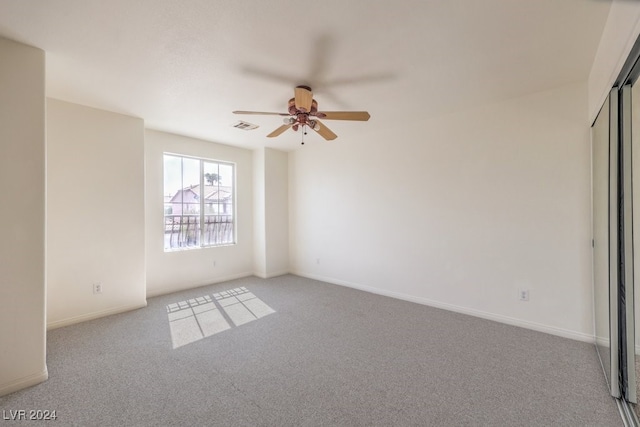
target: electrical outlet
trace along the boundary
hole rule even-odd
[[[316,264],[320,264],[320,260],[318,257],[316,260]]]
[[[217,263],[217,262],[215,259],[213,262],[213,266],[216,267]]]
[[[101,294],[103,290],[103,287],[101,282],[95,282],[97,283],[93,283],[93,293],[96,294]]]
[[[522,301],[529,301],[529,290],[525,289],[521,290],[519,290],[519,300]]]

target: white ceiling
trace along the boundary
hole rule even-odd
[[[40,48],[47,52],[47,96],[144,118],[147,127],[249,148],[266,146],[287,150],[299,148],[300,134],[289,131],[274,140],[264,137],[282,123],[278,116],[233,116],[233,109],[284,112],[297,84],[310,84],[321,110],[368,110],[372,116],[369,123],[326,121],[339,137],[335,143],[357,138],[364,128],[369,136],[391,124],[404,123],[410,126],[420,119],[541,90],[587,78],[610,7],[610,1],[594,0],[329,0],[308,2],[284,0],[0,0],[0,35]],[[231,127],[239,118],[260,125],[257,130],[243,131]],[[304,140],[321,144],[321,136],[310,133]]]

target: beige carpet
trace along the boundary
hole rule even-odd
[[[146,308],[51,331],[48,336],[48,364],[50,379],[45,383],[0,399],[0,412],[24,409],[57,410],[56,426],[189,426],[204,425],[255,426],[617,426],[622,424],[615,404],[607,392],[605,380],[593,345],[289,275],[268,280],[248,278],[150,299]]]

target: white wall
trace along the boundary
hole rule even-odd
[[[288,153],[269,148],[265,148],[265,216],[266,230],[266,277],[272,277],[289,273],[289,254],[288,179]]]
[[[0,185],[3,201],[0,211],[0,222],[3,226],[0,251],[0,396],[30,386],[47,379],[47,370],[45,360],[46,345],[45,310],[45,55],[41,50],[0,38]]]
[[[265,148],[258,148],[253,151],[253,198],[254,244],[254,263],[253,268],[254,274],[265,279],[267,275],[266,240],[266,230],[265,201],[266,197],[265,178]]]
[[[289,272],[289,267],[288,178],[288,156],[286,152],[268,148],[259,148],[254,150],[253,158],[254,162],[254,274],[263,278],[275,277]]]
[[[360,140],[338,140],[332,144],[311,145],[290,153],[290,249],[293,273],[395,296],[578,339],[593,340],[590,229],[590,164],[589,129],[586,123],[587,83],[583,82],[441,117],[399,123],[380,134],[365,133]],[[530,289],[530,302],[518,301],[518,289]]]
[[[144,123],[141,119],[51,99],[47,99],[47,241],[48,321],[49,327],[57,327],[146,305],[145,284],[144,205]],[[103,294],[94,294],[92,285],[97,282],[103,283]]]
[[[253,274],[253,199],[252,152],[249,150],[147,129],[145,133],[146,189],[146,224],[147,295],[152,296],[223,281]],[[163,235],[163,156],[164,152],[232,162],[236,163],[236,212],[237,226],[236,245],[200,249],[164,252]]]
[[[640,33],[640,2],[624,0],[613,0],[608,17],[592,67],[589,78],[589,123],[593,122],[613,85],[637,38]]]

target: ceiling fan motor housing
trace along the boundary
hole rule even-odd
[[[301,111],[303,110],[298,110],[295,105],[295,98],[291,98],[288,103],[288,111],[290,115],[296,116],[299,114],[303,113],[314,115],[318,112],[318,105],[316,101],[312,100],[311,108],[309,112]]]

